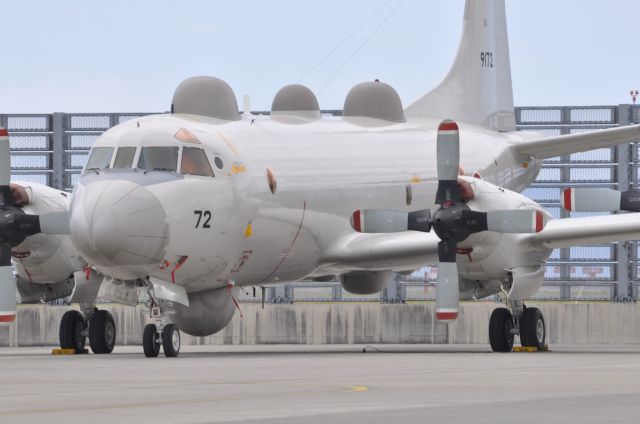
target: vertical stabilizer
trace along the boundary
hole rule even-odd
[[[467,0],[465,5],[463,33],[457,56],[451,69],[443,81],[433,90],[408,107],[406,111],[407,117],[451,119],[500,131],[515,131],[515,120],[506,19],[504,0]]]

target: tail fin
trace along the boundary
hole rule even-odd
[[[505,0],[466,0],[462,40],[454,64],[445,79],[434,89],[407,108],[406,113],[408,117],[451,119],[500,131],[515,131],[515,120],[505,8]]]

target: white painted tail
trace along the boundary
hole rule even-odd
[[[506,19],[504,0],[467,0],[465,5],[463,35],[456,59],[449,73],[437,87],[407,108],[406,113],[407,117],[450,119],[499,131],[515,131],[515,120]]]

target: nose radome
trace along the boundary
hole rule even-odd
[[[145,187],[134,182],[122,180],[110,180],[106,181],[98,181],[79,187],[74,194],[70,226],[71,241],[81,254],[94,265],[107,267],[131,265],[145,265],[159,263],[163,258],[169,238],[169,233],[166,213],[157,198]]]

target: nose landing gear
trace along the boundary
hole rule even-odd
[[[174,323],[167,322],[166,314],[167,305],[161,306],[152,306],[150,309],[151,317],[155,319],[155,323],[150,323],[145,326],[143,334],[143,350],[146,357],[158,357],[161,346],[166,357],[177,357],[179,353],[181,344],[180,331]]]

